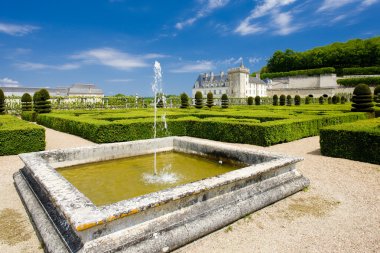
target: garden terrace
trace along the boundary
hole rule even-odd
[[[176,109],[159,110],[158,117],[166,115],[167,123],[167,130],[161,121],[157,126],[157,136],[161,137],[168,136],[189,136],[227,142],[253,144],[263,146],[268,146],[279,143],[288,142],[310,136],[318,135],[321,127],[354,121],[367,118],[366,113],[346,113],[347,106],[319,106],[288,107],[238,107],[226,110],[221,109],[203,110],[190,109],[186,110]],[[153,111],[149,109],[142,110],[132,109],[120,111],[69,111],[38,115],[37,123],[53,129],[77,135],[97,143],[106,143],[127,141],[153,138]]]

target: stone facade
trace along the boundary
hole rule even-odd
[[[214,75],[214,73],[208,73],[200,74],[194,84],[192,91],[192,97],[194,97],[197,91],[201,91],[204,97],[210,92],[214,94],[214,98],[220,98],[223,94],[227,94],[231,98],[245,98],[250,96],[254,97],[258,95],[259,96],[267,96],[267,84],[258,77],[259,76],[253,77],[249,75],[250,71],[242,63],[240,67],[234,68],[229,69],[227,73],[222,72],[218,75]]]

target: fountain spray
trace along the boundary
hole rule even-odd
[[[154,139],[156,139],[157,125],[157,96],[158,92],[162,93],[162,72],[160,63],[157,61],[155,61],[153,71],[154,69],[154,81],[152,85],[152,89],[154,94],[154,127],[153,125],[154,131]],[[157,175],[157,152],[155,148],[154,155],[154,175]]]

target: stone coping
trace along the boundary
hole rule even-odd
[[[243,147],[236,147],[229,144],[221,143],[189,137],[167,137],[164,138],[118,143],[96,145],[96,146],[21,154],[19,156],[25,164],[25,168],[48,194],[51,201],[74,229],[78,232],[84,231],[95,226],[105,224],[124,217],[133,215],[169,202],[245,179],[259,176],[282,167],[294,164],[304,159],[293,157],[261,151]],[[55,168],[77,164],[153,153],[155,146],[159,152],[173,150],[201,155],[220,154],[227,154],[239,161],[248,164],[247,167],[220,175],[168,189],[156,192],[104,206],[96,206],[85,196],[55,170]],[[254,161],[252,157],[259,160]]]

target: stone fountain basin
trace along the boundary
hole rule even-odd
[[[97,145],[96,146],[29,153],[19,155],[26,166],[14,175],[15,185],[48,252],[167,252],[173,250],[227,225],[253,212],[290,195],[308,186],[310,182],[297,171],[296,164],[303,159],[256,150],[248,147],[237,147],[229,144],[188,137],[167,137],[165,138]],[[104,206],[96,206],[85,196],[55,170],[57,168],[86,163],[154,153],[156,147],[158,152],[174,151],[233,160],[247,164],[247,167],[209,178]]]

